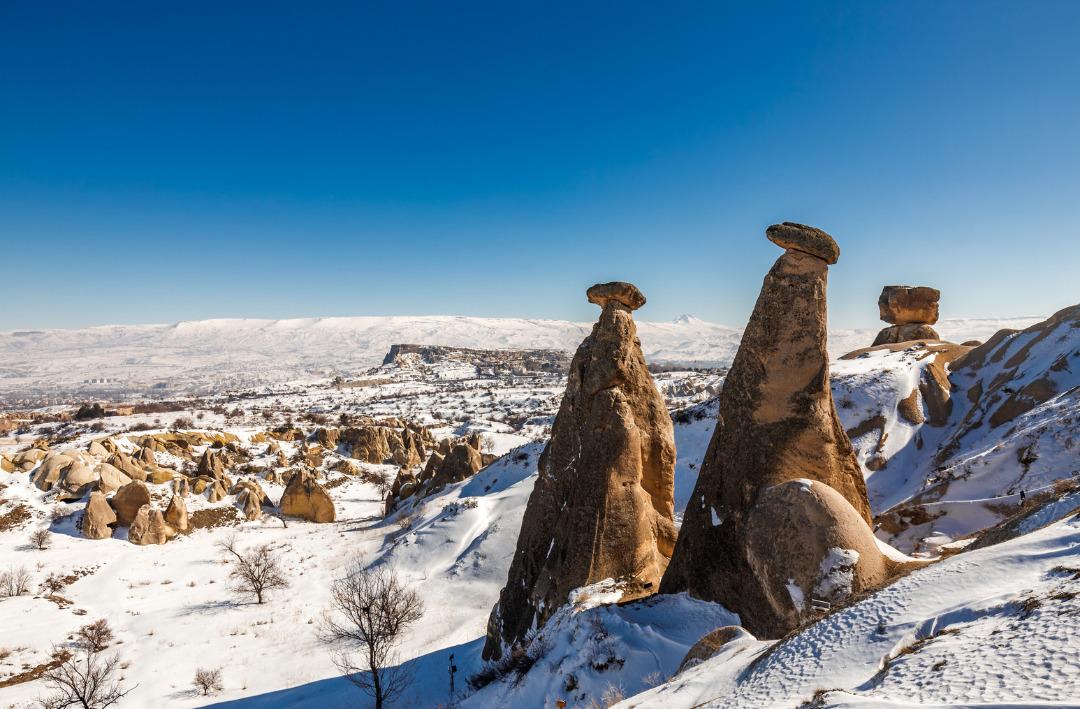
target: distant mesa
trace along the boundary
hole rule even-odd
[[[421,365],[434,365],[447,362],[460,362],[475,365],[481,374],[496,376],[511,374],[564,374],[569,370],[571,356],[567,351],[552,349],[480,349],[417,344],[393,344],[384,359],[382,365],[396,365],[404,367],[413,367]]]
[[[839,420],[830,390],[826,327],[826,293],[828,266],[839,258],[839,249],[830,235],[816,228],[788,223],[768,227],[766,237],[786,249],[769,271],[720,395],[718,422],[686,511],[672,559],[661,584],[662,593],[688,592],[698,598],[718,602],[740,615],[744,626],[759,638],[780,638],[823,608],[878,585],[893,573],[895,564],[879,551],[874,541],[865,481],[851,444]]]
[[[631,312],[646,300],[633,284],[619,282],[595,285],[587,291],[588,300],[603,307],[598,322],[576,351],[569,372],[567,388],[553,426],[552,435],[540,459],[537,480],[526,509],[508,579],[489,618],[484,658],[497,660],[526,641],[528,634],[541,626],[568,601],[572,590],[606,579],[616,579],[625,600],[655,593],[677,537],[674,521],[674,481],[675,447],[672,421],[648,371]]]
[[[878,301],[880,319],[892,326],[881,330],[873,342],[873,346],[920,340],[941,340],[933,326],[938,321],[940,293],[937,289],[923,286],[911,286],[891,285],[884,287]]]

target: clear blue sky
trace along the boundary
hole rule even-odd
[[[833,326],[874,326],[879,288],[886,283],[929,284],[943,289],[942,317],[1046,314],[1080,299],[1080,2],[596,3],[41,2],[0,1],[0,329],[169,321],[201,318],[389,314],[455,314],[592,319],[583,291],[597,280],[635,281],[650,299],[640,318],[660,321],[685,313],[737,326],[745,320],[777,250],[762,234],[769,223],[790,219],[820,226],[838,238],[843,254],[829,277]]]

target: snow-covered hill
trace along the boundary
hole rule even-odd
[[[74,330],[0,331],[0,403],[37,397],[82,395],[95,398],[121,398],[148,393],[155,384],[167,395],[213,393],[254,385],[323,379],[339,374],[349,375],[380,363],[392,344],[406,343],[489,349],[558,349],[572,352],[591,329],[591,324],[552,320],[505,319],[448,316],[412,317],[359,317],[274,320],[234,319],[191,321],[165,325],[103,326]],[[742,330],[683,316],[671,322],[638,322],[638,331],[648,361],[726,367],[738,347]],[[986,339],[1002,327],[1022,328],[1036,322],[1038,318],[978,320],[958,319],[941,321],[937,327],[943,338],[951,340]],[[840,330],[830,335],[830,350],[836,357],[873,341],[876,329]]]

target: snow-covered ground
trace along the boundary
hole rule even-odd
[[[381,363],[392,344],[408,343],[491,349],[553,349],[574,351],[593,324],[551,320],[500,319],[446,316],[414,317],[366,317],[275,320],[206,320],[157,325],[103,326],[74,330],[0,331],[0,404],[46,397],[159,395],[206,394],[259,385],[317,381],[337,375],[347,376]],[[683,316],[671,322],[638,322],[639,335],[647,359],[652,362],[695,363],[699,366],[728,366],[739,344],[742,330]],[[1024,328],[1039,318],[942,320],[936,327],[943,337],[958,342],[970,339],[985,339],[1002,327]],[[877,333],[874,329],[833,331],[829,345],[834,357],[869,344]]]
[[[708,630],[738,621],[722,607],[677,595],[615,605],[619,592],[601,583],[583,591],[543,629],[531,669],[502,676],[474,691],[467,682],[485,669],[479,658],[488,615],[506,578],[536,466],[565,382],[561,376],[482,377],[476,368],[456,362],[423,367],[389,366],[354,371],[351,386],[333,387],[326,380],[276,383],[206,398],[192,411],[105,418],[100,431],[42,423],[16,439],[0,439],[0,451],[13,452],[44,431],[77,433],[58,448],[85,448],[91,439],[112,434],[123,446],[127,427],[167,427],[175,417],[201,414],[200,427],[231,431],[247,442],[255,432],[293,421],[312,432],[318,419],[334,426],[339,416],[398,416],[428,425],[437,437],[478,432],[499,459],[469,479],[428,498],[407,501],[386,519],[377,486],[328,470],[342,455],[333,453],[322,467],[339,515],[335,523],[282,522],[271,516],[234,527],[201,529],[160,546],[133,546],[123,530],[107,541],[84,540],[74,526],[84,502],[59,503],[30,484],[30,473],[0,473],[0,519],[19,508],[30,516],[0,534],[0,572],[24,566],[32,577],[32,595],[0,599],[0,682],[48,661],[50,650],[86,622],[105,617],[116,630],[125,686],[135,688],[122,706],[200,706],[210,702],[247,707],[340,706],[361,704],[362,696],[342,677],[316,628],[330,603],[330,582],[351,563],[390,564],[423,599],[426,611],[399,649],[416,680],[397,706],[545,707],[562,698],[572,707],[630,697],[625,706],[796,706],[817,696],[818,706],[1080,704],[1077,673],[1080,574],[1055,568],[1080,569],[1080,522],[1071,517],[1040,530],[1041,525],[1074,512],[1075,493],[1015,526],[1023,536],[998,545],[961,553],[921,570],[777,645],[741,636],[705,663],[672,677],[690,646]],[[930,462],[969,418],[970,405],[957,401],[945,425],[911,424],[897,410],[925,373],[925,351],[878,352],[833,364],[833,392],[846,428],[880,415],[881,423],[854,438],[877,515],[932,489],[941,493],[919,505],[946,513],[895,538],[878,531],[907,550],[933,536],[941,545],[1004,519],[1017,505],[1009,490],[1020,471],[1029,490],[1072,475],[1080,434],[1072,360],[1063,369],[1045,348],[1031,347],[1020,361],[1022,383],[1050,368],[1061,392],[1002,426],[969,429],[940,465]],[[677,424],[676,506],[681,515],[715,425],[717,374],[677,371],[654,375]],[[228,588],[227,567],[216,544],[235,532],[242,548],[268,542],[280,550],[290,584],[262,605],[238,601]],[[27,707],[46,691],[38,680],[0,687],[0,707]],[[222,668],[225,689],[207,699],[196,694],[191,680],[198,667]],[[1078,350],[1074,327],[1044,341],[1072,358]],[[52,529],[52,547],[39,551],[27,544],[31,530]],[[232,495],[218,504],[193,495],[191,510],[234,506]],[[1021,334],[998,361],[1009,362],[1030,337]],[[42,587],[49,577],[68,577],[50,600]],[[262,444],[251,444],[257,463],[273,465]],[[965,471],[942,489],[940,468]],[[447,670],[452,653],[458,671],[452,699]],[[393,473],[392,466],[361,465],[370,473]],[[274,503],[283,487],[262,481]],[[974,379],[1000,378],[996,365]],[[166,486],[153,486],[157,498],[167,503]],[[279,444],[291,456],[298,444]]]

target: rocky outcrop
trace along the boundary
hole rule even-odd
[[[189,519],[186,504],[182,496],[174,494],[171,499],[169,504],[164,513],[164,522],[178,532],[183,532],[189,530]]]
[[[940,292],[936,289],[922,286],[917,287],[892,285],[884,287],[878,301],[880,319],[892,326],[882,329],[873,342],[873,346],[919,340],[940,340],[939,334],[931,327],[938,321]]]
[[[292,476],[282,496],[279,507],[282,515],[297,517],[314,522],[333,522],[336,517],[336,511],[332,500],[324,488],[315,479],[307,470],[301,470]]]
[[[162,511],[147,504],[142,506],[137,512],[129,528],[128,537],[129,541],[137,545],[164,544],[175,535],[177,531],[166,524]]]
[[[540,459],[538,479],[529,500],[507,582],[489,618],[484,659],[500,658],[507,648],[520,644],[531,630],[543,625],[567,600],[571,590],[611,577],[623,584],[625,599],[654,592],[668,562],[675,538],[673,491],[675,453],[672,422],[647,370],[631,312],[646,301],[640,291],[629,283],[608,283],[589,288],[588,299],[602,307],[600,318],[573,358],[564,395],[549,442]]]
[[[767,493],[772,487],[803,479],[814,488],[828,487],[845,502],[868,535],[871,518],[863,476],[849,440],[838,419],[829,384],[829,361],[826,349],[826,293],[828,264],[838,260],[839,249],[826,232],[787,223],[767,230],[769,239],[787,248],[769,271],[720,395],[719,419],[685,515],[674,553],[661,585],[662,592],[688,591],[697,598],[719,602],[740,614],[744,626],[759,638],[779,637],[792,629],[792,615],[772,602],[772,580],[788,562],[783,549],[757,534],[764,509],[774,510],[778,505]],[[814,528],[795,530],[810,536],[833,533]],[[817,520],[830,529],[835,523],[824,516]]]
[[[224,475],[224,465],[221,454],[209,449],[205,450],[198,463],[197,471],[198,475],[219,479]]]
[[[117,523],[117,516],[101,491],[93,491],[90,496],[82,517],[81,528],[83,536],[89,539],[106,539],[111,537],[113,530],[112,526]]]
[[[439,463],[432,476],[430,490],[435,491],[440,490],[447,485],[468,479],[483,467],[481,453],[474,447],[465,443],[458,443],[452,447],[450,451]]]
[[[118,526],[130,526],[141,507],[150,503],[150,496],[149,491],[145,483],[136,480],[123,486],[115,493],[110,502],[116,514]]]

